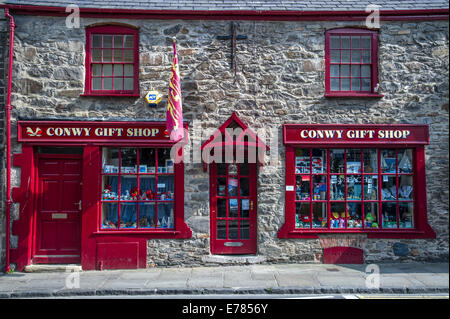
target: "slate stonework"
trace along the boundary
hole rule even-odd
[[[448,181],[449,177],[448,158],[448,51],[449,45],[447,21],[421,22],[383,22],[380,29],[379,50],[379,69],[380,91],[385,97],[376,99],[333,99],[324,97],[324,31],[334,27],[362,26],[362,22],[263,22],[243,21],[237,22],[238,34],[248,35],[248,40],[238,40],[236,51],[237,77],[230,68],[230,41],[218,41],[215,36],[229,34],[230,23],[225,21],[106,20],[101,22],[121,22],[140,27],[140,80],[141,96],[149,89],[160,91],[165,96],[157,108],[148,108],[142,98],[81,97],[84,88],[85,34],[84,27],[100,21],[93,19],[82,19],[80,29],[66,29],[64,19],[55,17],[33,17],[17,16],[15,51],[13,97],[13,142],[15,138],[17,118],[72,118],[85,119],[98,118],[106,120],[118,118],[141,119],[164,119],[172,54],[172,37],[176,36],[181,71],[184,118],[190,121],[191,140],[200,145],[202,138],[192,134],[195,125],[201,126],[204,138],[209,137],[204,132],[219,127],[234,111],[254,130],[270,127],[276,128],[278,152],[275,156],[277,165],[266,165],[259,170],[258,183],[258,254],[266,257],[267,262],[322,262],[322,247],[320,239],[277,239],[277,233],[284,222],[284,149],[281,129],[283,123],[424,123],[430,125],[430,145],[426,147],[428,214],[429,223],[437,234],[437,239],[363,239],[365,260],[369,262],[396,261],[427,261],[448,260]],[[148,266],[187,266],[204,264],[201,258],[209,254],[209,177],[200,163],[186,163],[185,168],[185,218],[193,233],[192,239],[183,240],[148,239]],[[406,256],[396,254],[393,247],[397,243],[404,243],[409,250]],[[20,146],[14,141],[13,152],[20,152]]]

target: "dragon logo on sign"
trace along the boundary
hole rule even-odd
[[[26,131],[29,136],[34,137],[34,136],[39,137],[43,134],[42,130],[38,127],[37,126],[34,132],[33,129],[29,127],[28,126]]]

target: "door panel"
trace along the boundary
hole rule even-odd
[[[222,163],[220,164],[212,163],[210,166],[210,190],[211,224],[211,252],[214,254],[256,254],[256,164],[242,163],[226,164]]]
[[[38,185],[35,240],[35,245],[33,262],[38,263],[42,262],[49,263],[56,262],[60,263],[69,262],[80,262],[81,224],[81,158],[77,155],[58,155],[53,158],[47,154],[44,156],[40,156],[38,166]]]

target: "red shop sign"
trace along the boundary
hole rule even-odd
[[[393,125],[387,124],[360,125],[344,124],[283,124],[283,134],[284,144],[319,144],[324,145],[355,144],[360,143],[378,145],[394,144],[417,145],[422,145],[429,144],[429,129],[428,125],[409,124],[397,124]]]
[[[18,121],[18,141],[21,142],[153,142],[170,143],[169,135],[166,130],[165,122],[98,122],[76,121]],[[185,127],[187,130],[187,123]]]

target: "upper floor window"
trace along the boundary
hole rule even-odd
[[[325,82],[326,96],[333,97],[360,97],[380,96],[378,93],[378,35],[377,31],[362,29],[343,28],[339,29],[328,30],[325,35]]]
[[[85,95],[91,95],[126,96],[139,96],[139,75],[138,30],[134,28],[114,25],[115,26],[100,26],[90,27],[86,29],[86,72]]]

